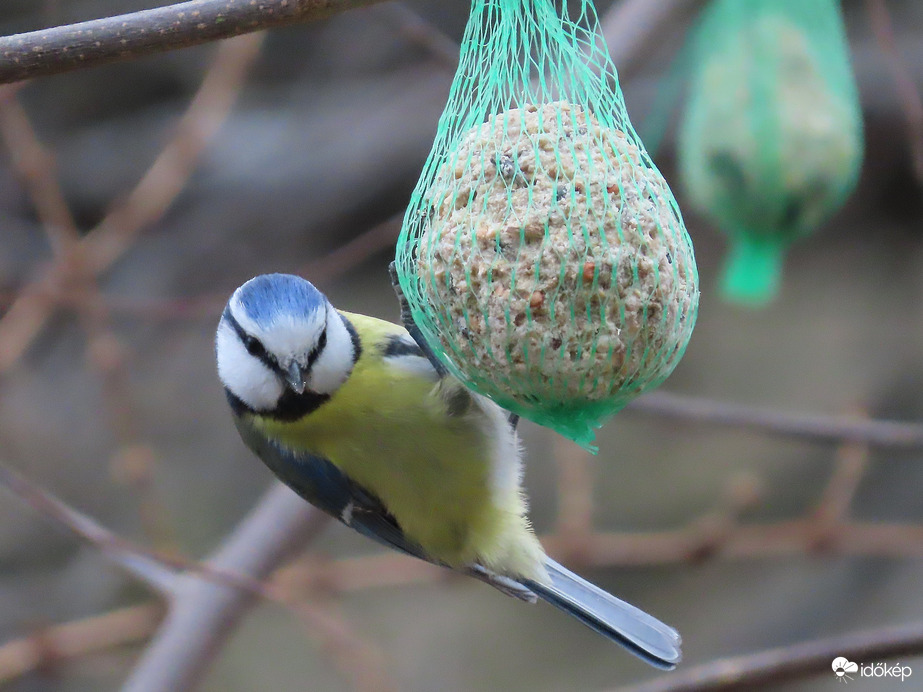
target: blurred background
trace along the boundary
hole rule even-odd
[[[178,131],[177,126],[219,50],[209,45],[33,81],[2,95],[5,150],[0,162],[0,460],[128,539],[182,556],[203,557],[240,521],[271,481],[269,473],[239,442],[214,370],[213,332],[227,296],[248,277],[270,271],[303,273],[341,308],[396,320],[399,314],[386,275],[400,218],[432,140],[453,73],[450,41],[459,41],[470,4],[464,0],[415,0],[349,11],[320,23],[274,30],[245,50],[255,53],[239,92],[230,76],[211,92],[208,114],[237,99],[200,156],[201,132],[178,142],[164,177],[129,195]],[[522,425],[533,519],[539,534],[556,533],[557,555],[587,577],[678,628],[684,637],[685,666],[809,639],[923,618],[919,587],[923,573],[923,452],[883,448],[860,450],[626,410],[600,431],[595,458],[528,422]],[[694,214],[677,181],[674,126],[670,128],[655,159],[677,195],[695,246],[702,291],[698,323],[685,357],[663,390],[797,414],[848,414],[909,421],[923,419],[923,199],[906,130],[906,111],[862,0],[844,0],[843,7],[864,118],[865,150],[860,182],[843,209],[789,253],[778,299],[761,309],[731,305],[718,296],[717,277],[727,241],[709,221]],[[652,678],[657,672],[547,606],[527,607],[473,581],[426,578],[395,586],[372,574],[359,586],[324,596],[354,634],[381,654],[392,688],[415,691],[607,689]],[[47,627],[153,601],[148,590],[112,567],[98,548],[82,542],[5,491],[0,494],[0,640],[41,642]],[[201,690],[351,690],[353,683],[297,615],[275,604],[254,608],[218,656]],[[772,527],[813,515],[845,454],[859,460],[849,517],[896,527],[880,547],[777,542],[767,551],[754,531],[751,548],[722,553],[721,530],[736,524]],[[55,173],[80,236],[102,223],[132,229],[95,245],[99,282],[43,280],[59,239],[45,232],[33,199],[46,194]],[[137,641],[67,660],[49,651],[38,668],[2,684],[14,692],[117,690],[144,645]],[[629,115],[642,132],[692,17],[682,11],[618,65]],[[7,0],[0,5],[2,35],[150,7],[136,0]],[[641,542],[604,557],[568,552],[566,536],[589,513],[592,530],[614,535],[713,530],[719,545],[714,551],[659,551]],[[923,5],[916,0],[888,0],[897,50],[913,84],[923,89]],[[311,547],[313,559],[359,560],[380,550],[343,527],[331,525]],[[831,673],[784,690],[835,689]],[[923,658],[904,662],[923,677]],[[602,16],[619,3],[597,0]],[[29,149],[30,129],[44,150]]]

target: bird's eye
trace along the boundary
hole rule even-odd
[[[246,349],[250,355],[257,356],[261,355],[264,351],[262,344],[254,337],[247,335],[243,341]]]

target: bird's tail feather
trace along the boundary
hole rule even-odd
[[[530,580],[523,582],[542,599],[574,617],[599,633],[622,645],[651,664],[664,669],[672,669],[681,659],[681,638],[677,631],[641,610],[613,596],[583,579],[549,558],[545,565],[550,578],[549,583],[541,583]]]

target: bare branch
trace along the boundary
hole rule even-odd
[[[55,157],[40,141],[25,110],[18,101],[17,94],[19,85],[0,87],[0,137],[9,152],[14,168],[28,190],[56,257],[67,256],[79,242],[79,234],[73,216],[55,175]]]
[[[770,686],[775,690],[780,683],[822,675],[833,676],[831,662],[842,655],[852,661],[879,661],[920,655],[923,651],[923,621],[906,625],[882,628],[796,644],[738,657],[721,659],[658,678],[650,682],[619,689],[619,692],[693,692],[749,690]]]
[[[258,3],[251,0],[194,0],[147,10],[0,38],[0,84],[59,73],[186,47],[251,32],[298,22],[314,21],[354,8],[373,4],[383,0],[263,0]]]
[[[141,550],[110,531],[91,518],[79,512],[4,464],[0,464],[0,485],[4,486],[39,513],[57,523],[66,527],[85,540],[95,545],[114,563],[162,594],[171,595],[176,585],[177,577],[174,570],[160,556]]]
[[[758,430],[763,432],[824,442],[848,441],[886,447],[915,449],[923,448],[923,425],[844,416],[831,416],[788,412],[659,391],[655,391],[631,402],[625,410],[691,422]]]
[[[704,558],[739,559],[773,558],[821,553],[825,555],[856,555],[894,558],[923,557],[923,525],[850,521],[839,524],[835,537],[831,535],[821,547],[817,545],[815,523],[811,520],[799,519],[768,524],[738,525],[724,532],[718,542],[709,527],[695,523],[684,529],[659,532],[633,533],[594,533],[586,549],[591,559],[588,564],[596,566],[621,565],[652,565],[698,561]],[[542,540],[547,550],[554,555],[566,554],[567,546],[552,536]]]
[[[104,651],[113,647],[144,640],[153,632],[163,616],[163,607],[153,603],[128,607],[103,614],[45,628],[30,636],[8,642],[0,647],[0,684],[44,667],[47,663],[70,659]]]
[[[858,490],[869,461],[869,450],[867,445],[856,443],[845,443],[838,450],[835,469],[813,513],[814,518],[821,532],[820,539],[825,541],[824,534],[837,529],[839,525],[848,515],[849,509]]]
[[[398,237],[403,219],[403,211],[387,219],[323,256],[305,265],[301,271],[304,276],[310,277],[312,282],[319,286],[331,282],[379,252],[393,246]],[[222,295],[207,303],[209,316],[221,310],[227,299],[226,295]]]
[[[309,635],[316,639],[320,639],[326,653],[332,657],[342,672],[348,676],[355,692],[391,692],[398,688],[391,678],[383,657],[378,649],[367,644],[348,627],[345,619],[333,609],[332,603],[326,602],[322,604],[319,600],[303,600],[297,603],[289,602],[290,607],[303,617],[308,627]]]
[[[221,44],[196,94],[178,126],[175,134],[124,203],[115,206],[102,222],[79,243],[81,255],[96,275],[105,270],[127,250],[140,231],[160,218],[186,183],[197,159],[228,114],[244,80],[248,67],[256,57],[262,39],[258,36],[247,36]],[[69,259],[57,260],[44,270],[38,279],[23,289],[0,320],[0,375],[13,366],[40,332],[59,304],[72,304],[73,298],[66,289]]]
[[[254,592],[226,584],[217,583],[207,575],[190,575],[181,576],[166,620],[124,687],[122,692],[179,692],[189,689],[199,678],[254,597]],[[222,573],[230,573],[259,582],[264,579],[291,553],[311,540],[327,522],[327,516],[309,505],[285,486],[275,483],[257,506],[229,537],[206,565]]]
[[[165,513],[160,510],[153,488],[150,468],[154,455],[148,446],[140,443],[124,354],[126,349],[112,327],[107,303],[99,288],[95,275],[88,267],[76,222],[56,174],[55,158],[52,152],[41,142],[17,96],[19,85],[0,86],[0,136],[9,152],[13,166],[28,192],[58,264],[59,294],[63,292],[73,296],[88,340],[87,362],[102,380],[107,409],[120,447],[114,459],[120,462],[130,462],[131,473],[121,473],[122,477],[130,480],[140,493],[139,510],[149,537],[161,537],[170,535],[165,529]]]
[[[705,560],[752,560],[809,555],[882,557],[895,559],[923,557],[923,527],[910,524],[889,524],[851,521],[839,524],[835,534],[822,545],[818,544],[816,522],[802,519],[762,525],[733,525],[733,512],[740,508],[732,505],[724,509],[726,520],[718,509],[680,529],[658,532],[593,532],[581,537],[583,551],[575,556],[569,537],[556,534],[541,536],[541,542],[549,554],[563,561],[595,568],[619,566],[646,566],[695,563]],[[341,593],[467,579],[455,573],[392,551],[329,561],[319,561],[315,555],[286,567],[280,573],[279,580],[285,583],[297,583],[302,590],[315,590]]]
[[[264,580],[294,549],[311,540],[330,519],[280,484],[275,485],[208,563],[201,563],[164,555],[127,541],[71,507],[8,467],[0,465],[0,482],[37,511],[91,543],[116,564],[170,598],[169,616],[132,680],[142,689],[182,690],[193,684],[251,601],[258,597],[284,605],[307,621],[311,634],[318,638],[358,690],[392,690],[380,653],[354,634],[343,618],[337,616],[328,605],[295,599],[291,590]],[[58,643],[41,632],[31,656],[17,665],[7,664],[11,678],[57,651]],[[87,650],[105,648],[108,640],[95,637]],[[163,669],[180,650],[178,666],[167,674]],[[12,647],[17,656],[23,655],[23,645]],[[125,635],[113,634],[115,644]],[[4,664],[0,658],[0,676]]]
[[[53,495],[5,464],[0,464],[0,486],[5,487],[34,510],[95,546],[111,561],[165,596],[174,598],[181,572],[193,574],[213,583],[219,588],[235,590],[251,596],[262,596],[271,600],[284,601],[285,599],[268,590],[263,582],[241,571],[224,569],[220,565],[197,562],[152,550],[132,542],[114,533]],[[318,527],[327,521],[325,517],[316,521]],[[281,523],[279,529],[287,528],[289,524]]]
[[[159,220],[186,185],[200,156],[225,121],[240,91],[249,68],[259,53],[264,34],[256,34],[225,42],[219,46],[203,81],[175,129],[174,135],[124,202],[114,207],[84,241],[86,253],[96,273],[100,273],[113,264],[129,247],[139,232]]]

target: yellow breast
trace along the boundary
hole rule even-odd
[[[379,497],[398,521],[407,536],[421,545],[430,555],[451,565],[460,565],[493,552],[505,525],[505,512],[498,508],[491,488],[489,446],[477,411],[461,416],[449,416],[440,387],[461,385],[451,379],[438,383],[410,369],[396,367],[385,360],[383,349],[390,335],[407,334],[401,327],[366,316],[344,313],[359,333],[362,352],[348,380],[325,404],[295,423],[263,419],[258,423],[268,436],[293,448],[324,456],[365,488]]]

